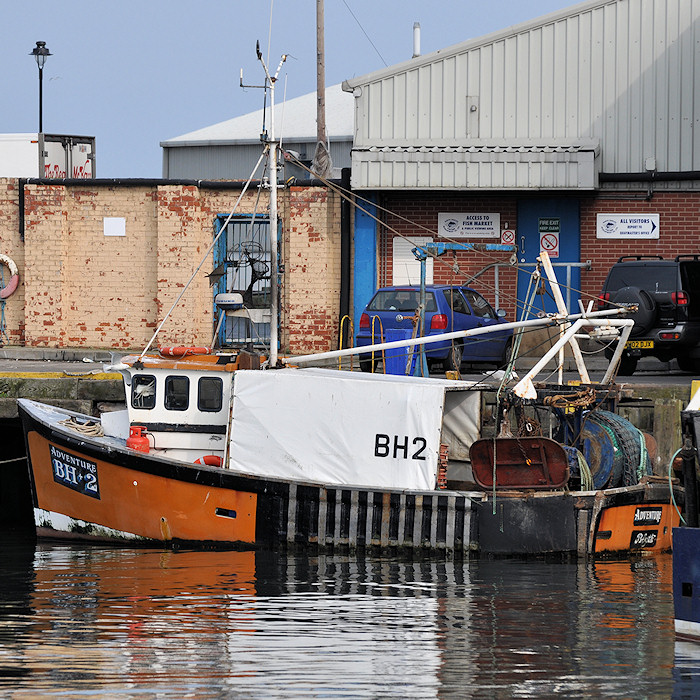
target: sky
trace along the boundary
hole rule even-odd
[[[254,53],[257,39],[273,73],[283,53],[288,55],[276,93],[276,102],[316,90],[316,0],[33,0],[26,2],[0,1],[0,95],[0,133],[29,133],[38,131],[38,68],[31,52],[37,41],[44,41],[51,54],[43,70],[43,132],[96,137],[96,175],[101,178],[162,177],[162,141],[262,108],[262,91],[239,87],[241,68],[246,84],[261,85],[264,75]],[[408,60],[413,53],[413,22],[421,24],[421,51],[422,55],[578,4],[568,0],[325,0],[326,85],[330,85]]]

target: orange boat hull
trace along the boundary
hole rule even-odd
[[[621,505],[602,509],[595,533],[593,549],[595,554],[605,554],[629,551],[634,552],[667,552],[672,550],[672,529],[680,524],[680,515],[670,503],[647,503],[640,504]]]
[[[365,547],[427,549],[513,556],[558,552],[587,556],[663,551],[671,549],[671,528],[679,522],[678,510],[670,503],[669,481],[647,476],[640,485],[595,492],[516,490],[499,492],[492,503],[492,492],[376,490],[359,486],[318,484],[244,474],[215,466],[191,464],[133,450],[116,440],[73,434],[28,404],[19,406],[25,433],[36,528],[41,536],[186,545],[244,548],[274,547]],[[682,506],[683,490],[673,485],[674,499]]]
[[[62,515],[74,520],[74,533],[86,535],[84,522],[95,526],[92,533],[97,538],[109,531],[123,534],[125,538],[171,541],[225,542],[255,544],[257,494],[212,486],[136,470],[100,459],[86,457],[78,451],[53,442],[36,432],[29,432],[27,436],[28,453],[31,460],[35,507],[43,511]],[[84,470],[95,470],[99,492],[90,493],[89,489],[75,489],[83,479],[69,469],[76,464]]]

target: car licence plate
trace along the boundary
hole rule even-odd
[[[629,349],[654,349],[654,340],[632,340],[626,342],[625,347]]]

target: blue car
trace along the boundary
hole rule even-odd
[[[485,298],[473,289],[467,287],[440,285],[426,285],[425,336],[491,326],[497,326],[506,322],[502,311],[495,312]],[[414,321],[419,306],[420,290],[418,286],[392,286],[378,289],[361,316],[356,341],[356,347],[413,337]],[[509,359],[512,340],[512,329],[507,329],[478,337],[433,343],[425,346],[428,366],[441,362],[445,370],[458,370],[463,362],[485,362],[501,366],[506,364]],[[382,356],[380,352],[360,354],[360,366],[363,371],[374,371]],[[394,351],[385,351],[385,359],[388,365],[387,353],[398,354]]]

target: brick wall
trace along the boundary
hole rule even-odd
[[[286,272],[283,278],[282,297],[282,310],[289,323],[284,326],[280,344],[295,354],[318,352],[334,349],[337,341],[340,287],[340,198],[328,190],[320,188],[291,187],[285,194],[284,236],[282,253],[286,263]]]
[[[135,187],[88,183],[67,187],[61,184],[31,184],[25,186],[25,240],[20,239],[18,180],[0,178],[0,253],[10,256],[20,268],[20,287],[5,303],[6,331],[11,344],[56,347],[142,348],[186,284],[211,242],[215,216],[231,210],[241,191],[165,184]],[[340,275],[340,199],[326,188],[292,187],[280,193],[282,232],[281,260],[285,267],[281,289],[281,343],[283,351],[298,353],[334,349],[337,343]],[[658,192],[647,202],[646,191],[619,193],[587,194],[580,196],[581,260],[592,259],[592,270],[581,272],[582,293],[596,298],[610,265],[622,254],[638,253],[668,256],[700,250],[696,229],[700,218],[700,192]],[[390,281],[393,232],[423,236],[436,229],[438,212],[500,212],[501,220],[517,230],[517,198],[511,196],[396,193],[381,197],[380,205],[392,213],[380,212],[387,225],[380,240],[380,269]],[[212,291],[206,274],[214,268],[211,255],[162,329],[158,343],[209,344],[213,331]],[[595,239],[596,213],[659,213],[661,233],[659,240],[625,241]],[[496,260],[506,261],[508,254],[449,253],[435,262],[434,278],[437,283],[462,282]],[[516,272],[501,268],[498,287],[500,303],[511,319],[515,317]],[[104,236],[103,217],[125,217],[126,236]],[[471,283],[493,302],[496,284],[492,269]],[[238,212],[252,213],[256,191],[244,197]]]
[[[23,344],[25,337],[25,317],[24,308],[25,292],[22,280],[25,263],[25,250],[19,234],[19,213],[17,180],[0,178],[0,254],[9,256],[17,265],[20,271],[20,284],[15,293],[5,301],[3,306],[7,338],[2,337],[2,341],[11,344]],[[9,282],[9,273],[7,268],[3,266],[2,272],[4,286]]]
[[[581,201],[581,260],[593,260],[592,270],[581,272],[582,293],[596,298],[601,290],[609,268],[622,255],[659,255],[665,258],[672,258],[679,254],[690,253],[700,253],[700,192],[658,192],[647,202],[646,191],[618,197],[607,194],[603,197],[588,198]],[[642,214],[659,213],[660,234],[658,239],[637,240],[596,239],[596,218],[598,213],[622,214],[627,213]]]
[[[471,196],[440,194],[430,194],[419,197],[407,192],[395,195],[386,196],[382,205],[393,214],[383,214],[386,225],[384,253],[381,257],[380,266],[383,270],[387,286],[392,282],[392,239],[398,234],[405,236],[428,236],[437,231],[438,212],[481,212],[500,213],[502,226],[507,222],[510,228],[517,227],[517,201],[514,197]],[[434,260],[433,273],[434,284],[462,284],[480,271],[496,262],[509,262],[510,253],[474,252],[449,252]],[[509,320],[515,319],[517,283],[515,270],[500,268],[498,279],[498,290],[499,306],[506,310]],[[496,278],[492,267],[469,284],[493,303],[496,296]],[[501,243],[499,238],[470,238],[463,241],[470,243]],[[435,236],[435,241],[444,240]]]
[[[0,252],[12,256],[20,270],[20,288],[6,303],[5,318],[10,344],[49,347],[143,348],[184,288],[212,242],[214,217],[231,211],[241,192],[236,189],[202,189],[192,186],[174,185],[134,186],[88,183],[73,187],[60,184],[26,184],[24,242],[19,235],[18,180],[0,179]],[[283,277],[282,334],[283,344],[293,352],[333,348],[337,331],[339,271],[339,204],[321,188],[297,188],[281,197],[280,210],[286,247],[280,252],[288,273]],[[214,268],[211,253],[164,325],[156,343],[163,344],[208,345],[214,330],[213,293],[206,275]],[[126,236],[104,236],[104,217],[124,217]],[[256,190],[244,197],[236,213],[250,213],[255,209]]]
[[[581,290],[583,299],[597,299],[610,266],[622,255],[631,254],[660,255],[669,259],[680,253],[700,253],[700,193],[691,191],[677,192],[656,192],[649,201],[645,190],[637,192],[609,192],[580,195],[580,261],[592,260],[592,270],[581,270]],[[517,228],[517,198],[482,195],[472,196],[462,193],[456,195],[399,193],[385,196],[381,205],[393,213],[383,215],[387,224],[380,247],[380,282],[392,283],[392,242],[397,232],[405,236],[426,236],[437,230],[437,216],[439,212],[500,212],[501,223],[508,222],[509,228]],[[656,240],[620,240],[596,238],[596,217],[597,213],[628,213],[639,214],[658,213],[660,217],[660,237]],[[445,254],[434,262],[434,283],[462,283],[479,270],[496,260],[507,260],[508,254],[471,253]],[[515,318],[517,282],[515,273],[501,268],[498,287],[500,304],[507,312],[509,320]],[[493,301],[495,294],[494,273],[488,272],[469,284]],[[500,242],[495,238],[473,239],[468,242]]]

